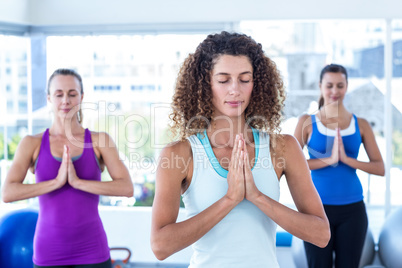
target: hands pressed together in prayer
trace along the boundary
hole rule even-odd
[[[239,203],[244,199],[251,201],[257,199],[261,194],[257,187],[256,187],[251,169],[249,157],[245,140],[242,134],[237,134],[231,156],[231,161],[229,167],[229,172],[227,177],[228,185],[228,189],[227,196],[231,199],[236,201]]]

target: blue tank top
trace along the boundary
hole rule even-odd
[[[312,179],[324,205],[343,205],[358,202],[363,200],[363,191],[362,186],[355,169],[339,161],[337,164],[319,169],[311,170]],[[317,120],[315,115],[311,115],[312,125],[312,133],[307,145],[310,159],[325,158],[331,155],[335,135],[335,131],[326,128],[321,122]],[[361,135],[359,129],[357,117],[353,115],[350,126],[347,129],[349,133],[345,133],[341,130],[342,139],[347,156],[357,159],[361,142]]]
[[[193,253],[189,268],[219,268],[223,267],[240,268],[279,268],[276,256],[276,223],[253,204],[247,200],[243,200],[217,224],[207,233],[192,245]],[[193,175],[190,186],[182,196],[185,205],[187,217],[190,218],[203,211],[225,195],[228,189],[227,178],[228,171],[222,168],[214,154],[205,131],[203,135],[194,135],[189,137],[193,155]],[[252,171],[257,188],[271,198],[278,201],[280,192],[279,183],[271,158],[269,146],[269,135],[253,129],[256,159]]]

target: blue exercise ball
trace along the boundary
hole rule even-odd
[[[0,220],[0,267],[5,268],[33,268],[33,263],[32,259],[33,253],[33,239],[38,216],[38,212],[33,210],[18,210],[5,214]]]

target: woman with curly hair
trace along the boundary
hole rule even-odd
[[[320,247],[326,246],[330,236],[328,222],[319,197],[312,183],[306,161],[298,143],[292,136],[278,134],[284,97],[283,83],[274,62],[264,55],[262,46],[246,35],[223,32],[219,34],[209,35],[185,61],[178,76],[172,107],[172,128],[180,140],[162,149],[156,177],[156,189],[152,217],[151,245],[156,257],[162,260],[192,244],[194,252],[189,267],[279,267],[276,257],[275,241],[277,224],[289,232]],[[279,179],[285,175],[298,212],[279,203]],[[189,218],[177,223],[181,196]]]

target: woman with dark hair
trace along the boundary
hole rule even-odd
[[[178,140],[164,148],[161,153],[156,178],[156,189],[152,215],[151,246],[157,258],[161,260],[193,244],[194,253],[189,267],[271,267],[278,267],[275,245],[276,225],[301,238],[324,248],[329,240],[328,222],[318,195],[311,180],[307,164],[299,145],[292,136],[278,134],[284,98],[283,84],[274,62],[263,53],[262,46],[246,35],[234,33],[223,32],[219,34],[209,35],[185,61],[178,76],[172,106],[172,128]],[[285,175],[298,211],[289,208],[279,203],[279,179]],[[181,196],[189,218],[181,222],[177,222]]]
[[[384,164],[372,130],[369,123],[365,119],[357,117],[345,108],[343,101],[347,91],[348,83],[347,71],[342,65],[331,64],[324,67],[321,72],[319,85],[321,92],[319,103],[319,109],[316,114],[301,116],[295,131],[295,136],[302,147],[307,146],[310,158],[308,162],[313,181],[324,205],[325,210],[330,223],[331,233],[331,240],[325,248],[320,248],[306,241],[305,246],[309,268],[333,268],[333,252],[335,252],[335,268],[358,268],[366,234],[368,223],[361,183],[356,173],[357,168],[371,174],[384,175]],[[356,159],[362,142],[369,158],[369,162],[362,162]]]
[[[24,137],[19,145],[2,189],[2,197],[5,203],[39,196],[39,214],[34,237],[34,252],[33,261],[36,268],[46,267],[71,268],[111,268],[110,254],[106,235],[98,211],[99,195],[120,196],[133,196],[133,186],[127,169],[120,159],[115,144],[108,134],[90,131],[81,125],[82,115],[80,107],[84,96],[82,80],[79,74],[73,70],[67,69],[58,69],[49,77],[47,97],[52,106],[54,117],[52,126],[44,132],[31,136]],[[29,168],[35,175],[36,183],[32,184],[23,183]],[[113,181],[101,182],[101,173],[106,166]]]

